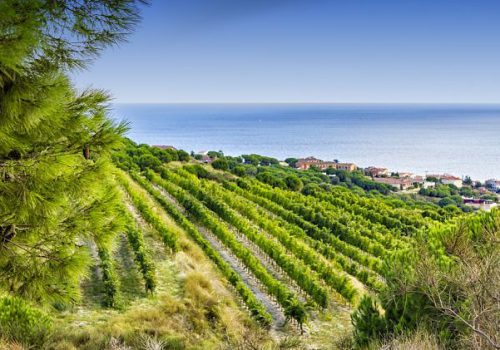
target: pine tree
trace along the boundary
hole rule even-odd
[[[109,96],[102,91],[90,90],[79,92],[72,85],[68,77],[69,70],[85,67],[102,49],[123,39],[138,19],[137,1],[133,0],[0,0],[0,290],[41,302],[66,302],[75,300],[79,297],[78,281],[87,270],[90,254],[85,242],[109,242],[114,233],[124,229],[117,208],[118,196],[110,173],[110,152],[120,145],[126,124],[114,122],[107,118]]]

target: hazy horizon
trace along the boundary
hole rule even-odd
[[[127,136],[139,143],[172,145],[188,151],[221,150],[232,156],[254,153],[279,158],[315,156],[326,160],[337,159],[363,166],[376,165],[399,171],[410,171],[423,175],[426,171],[438,173],[450,173],[462,176],[468,175],[476,179],[496,178],[500,175],[498,165],[488,160],[499,159],[499,140],[500,126],[497,122],[500,114],[500,105],[409,105],[393,104],[389,105],[339,104],[116,104],[112,114],[118,119],[125,119],[131,124]]]
[[[229,102],[220,101],[208,102],[203,101],[199,102],[195,101],[191,102],[177,102],[174,101],[170,102],[112,102],[112,105],[142,104],[144,104],[186,105],[218,105],[230,104],[241,105],[266,105],[270,104],[283,105],[291,105],[295,104],[304,105],[410,105],[419,106],[417,105],[426,106],[424,105],[437,106],[441,105],[446,106],[461,105],[482,106],[480,105],[489,106],[500,106],[500,102],[313,102],[282,102],[278,101],[274,102],[262,102],[254,101],[245,102],[241,101]]]

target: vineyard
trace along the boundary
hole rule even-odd
[[[10,336],[34,344],[48,344],[50,350],[68,342],[75,348],[89,349],[125,346],[148,349],[155,344],[164,348],[206,348],[251,349],[304,348],[305,344],[317,348],[362,349],[374,341],[385,341],[402,329],[419,329],[422,320],[443,325],[435,332],[446,335],[447,344],[454,344],[457,334],[471,334],[462,318],[454,319],[433,302],[437,297],[448,298],[454,303],[465,294],[482,309],[475,314],[467,302],[452,306],[491,327],[497,311],[488,294],[474,295],[476,281],[469,277],[481,271],[487,284],[494,275],[498,250],[485,237],[495,244],[500,225],[500,216],[460,214],[433,204],[365,190],[330,185],[316,172],[304,172],[275,165],[261,165],[256,175],[232,168],[222,169],[215,164],[202,164],[184,151],[161,149],[124,140],[124,149],[114,152],[108,165],[100,207],[115,206],[114,215],[102,216],[97,213],[88,218],[101,224],[103,234],[83,237],[78,244],[89,253],[89,274],[77,281],[81,298],[73,303],[79,307],[67,313],[64,303],[50,317],[16,299],[3,299],[3,309],[15,308],[37,317],[43,322],[28,333],[15,325]],[[285,181],[269,183],[269,178],[257,175],[275,172],[273,176],[300,177],[306,185],[289,188]],[[53,320],[57,325],[49,340],[47,330]],[[466,260],[460,270],[456,268],[462,253]],[[473,339],[484,349],[485,339]],[[421,342],[432,341],[419,334]]]
[[[154,229],[166,249],[174,255],[183,249],[181,241],[187,239],[198,245],[232,287],[242,305],[261,326],[277,330],[287,324],[302,334],[319,314],[347,312],[359,303],[364,295],[376,295],[385,285],[385,261],[396,251],[402,252],[411,245],[415,232],[448,219],[443,211],[430,208],[417,209],[382,197],[372,198],[341,188],[333,187],[331,191],[319,191],[309,194],[273,187],[249,176],[240,177],[228,172],[188,161],[168,163],[152,148],[148,148],[148,161],[136,155],[137,150],[131,149],[115,157],[115,177],[124,197],[124,214],[127,218],[128,238],[135,252],[138,269],[142,272],[146,291],[153,293],[155,288],[154,267],[146,254],[138,223],[143,222]],[[160,217],[148,203],[155,203],[180,229],[173,230]],[[114,294],[112,273],[103,275],[109,285],[107,293]],[[106,266],[106,254],[100,254],[102,265]]]
[[[391,173],[389,183],[374,175],[389,176],[387,169],[366,169],[313,159],[306,162],[290,156],[304,152],[278,135],[333,155],[341,154],[335,135],[328,134],[332,147],[323,145],[320,125],[332,122],[338,132],[345,132],[341,122],[351,115],[359,132],[349,133],[346,145],[357,144],[354,139],[369,132],[391,131],[390,135],[409,135],[420,112],[411,114],[406,128],[396,128],[403,119],[393,108],[379,110],[348,108],[341,119],[330,118],[343,110],[333,106],[308,109],[304,121],[314,134],[303,133],[296,123],[307,109],[243,105],[234,109],[237,122],[232,125],[233,107],[173,106],[128,106],[132,123],[117,120],[128,116],[126,110],[112,112],[112,99],[107,90],[84,88],[91,63],[110,48],[124,41],[141,19],[141,7],[151,2],[146,0],[0,0],[0,350],[107,350],[226,349],[230,350],[395,349],[500,349],[500,214],[496,180],[478,181],[438,175],[410,181],[404,173]],[[103,74],[102,78],[120,78],[133,101],[176,98],[161,91],[166,68],[176,68],[167,59],[178,59],[193,38],[206,33],[216,43],[229,43],[227,33],[247,40],[256,33],[286,34],[282,19],[294,24],[291,5],[282,17],[280,6],[232,2],[193,2],[187,6],[158,1],[144,14],[158,18],[140,29],[157,28],[149,35],[139,32],[141,55],[117,55],[123,74]],[[142,140],[158,140],[178,144],[189,135],[201,138],[190,145],[223,144],[228,152],[250,147],[253,142],[273,140],[264,149],[290,149],[284,160],[256,154],[228,155],[223,151],[187,152],[170,146],[138,144],[125,136],[128,131]],[[443,170],[464,164],[445,157],[448,143],[440,140],[431,153]],[[492,119],[492,110],[480,109],[469,116],[454,107],[446,110],[446,125],[463,126],[449,121],[454,114],[474,121],[477,115]],[[432,127],[433,114],[425,106],[424,143],[436,129],[451,138],[453,129]],[[485,168],[494,169],[495,161],[486,138],[481,153]],[[297,7],[298,22],[313,13],[312,8]],[[166,55],[158,67],[148,65],[160,56],[147,51],[154,48]],[[182,85],[181,93],[204,85],[196,82]],[[391,151],[400,143],[380,135]],[[424,156],[414,170],[433,165]],[[229,48],[230,68],[235,68],[233,48]],[[221,32],[213,24],[222,20],[227,28]],[[192,34],[191,25],[210,31]],[[475,146],[473,134],[461,138]],[[258,30],[254,33],[250,23],[258,18]],[[247,43],[262,45],[261,35]],[[213,62],[220,50],[208,50]],[[402,146],[420,146],[416,138]],[[181,58],[181,74],[189,62]],[[266,118],[259,119],[250,118],[265,111]],[[410,149],[388,156],[403,157]],[[353,157],[363,146],[350,148]],[[165,118],[170,107],[176,118]],[[254,129],[265,138],[252,138]],[[161,85],[148,81],[157,75]],[[194,50],[188,56],[202,59]],[[293,120],[293,134],[286,131]],[[238,90],[238,78],[230,86]],[[339,11],[323,11],[330,16]],[[321,21],[321,36],[326,28]]]

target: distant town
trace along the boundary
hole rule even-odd
[[[268,160],[264,165],[279,165],[305,171],[310,169],[314,169],[333,178],[337,175],[327,173],[330,170],[361,173],[369,179],[377,183],[389,186],[393,191],[402,193],[413,194],[440,199],[437,203],[444,204],[452,198],[455,204],[477,210],[483,210],[488,211],[497,206],[500,198],[500,179],[489,179],[482,183],[467,176],[463,178],[450,174],[430,174],[420,175],[409,172],[395,171],[384,167],[370,166],[362,168],[353,163],[348,162],[330,161],[321,160],[312,156],[305,158],[289,158],[284,161],[279,161],[273,158],[257,156]],[[224,154],[220,151],[201,151],[196,153],[191,151],[191,156],[200,163],[211,164]],[[253,164],[255,155],[241,155],[241,162],[248,164]],[[156,148],[176,150],[173,146],[156,145]]]
[[[414,174],[410,172],[391,172],[388,168],[372,166],[364,168],[360,168],[353,163],[344,163],[336,161],[325,161],[312,157],[298,159],[295,164],[295,168],[303,170],[307,170],[314,167],[322,171],[331,168],[338,170],[351,171],[359,170],[376,182],[392,186],[396,191],[417,192],[421,189],[426,189],[435,188],[438,184],[455,186],[458,190],[467,185],[475,190],[472,194],[476,194],[478,196],[462,196],[463,204],[476,209],[480,209],[488,211],[497,206],[497,201],[490,199],[478,198],[482,195],[494,194],[498,197],[498,193],[500,193],[500,180],[494,179],[485,180],[484,185],[478,181],[474,181],[468,177],[463,179],[459,177],[449,174],[428,174],[424,176]],[[420,193],[425,193],[425,191],[420,191]]]
[[[312,157],[298,159],[295,164],[295,168],[303,170],[309,169],[313,167],[323,171],[329,168],[339,170],[352,171],[359,170],[363,171],[366,176],[370,177],[373,181],[391,186],[397,191],[415,192],[426,193],[418,190],[425,189],[435,188],[438,184],[454,186],[458,189],[468,186],[476,190],[470,193],[478,196],[462,196],[463,204],[476,209],[480,209],[488,211],[497,206],[497,202],[493,198],[489,199],[480,198],[481,195],[495,194],[498,199],[498,193],[500,193],[500,180],[494,179],[485,180],[484,185],[478,181],[474,181],[468,177],[464,179],[450,174],[428,174],[424,176],[414,174],[410,172],[391,172],[388,168],[371,166],[362,169],[353,163],[344,163],[336,161],[325,161]]]

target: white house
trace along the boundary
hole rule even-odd
[[[422,186],[424,189],[433,188],[435,187],[435,182],[429,181],[424,181],[422,184]]]
[[[444,175],[440,177],[441,182],[446,185],[453,185],[459,188],[463,187],[462,186],[462,179],[454,176],[452,175]]]
[[[486,180],[485,183],[486,187],[487,187],[492,190],[496,192],[500,190],[500,180],[492,179],[488,179],[490,180]]]

